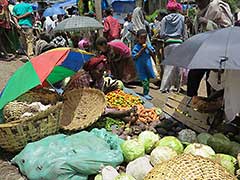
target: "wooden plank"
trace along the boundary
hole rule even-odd
[[[196,125],[192,119],[186,116],[185,115],[178,112],[174,109],[166,105],[163,110],[165,112],[177,120],[181,122],[185,125],[199,133],[208,131],[210,127],[211,126],[206,126],[206,128],[198,127],[200,126]]]
[[[189,102],[191,102],[191,97],[189,97],[179,93],[169,93],[168,98],[170,98],[174,100],[182,103],[186,105],[189,105]]]
[[[208,123],[209,116],[208,114],[204,114],[194,110],[195,109],[193,109],[182,104],[171,99],[168,99],[167,103],[165,103],[169,106],[173,108],[178,109],[183,112],[189,114],[190,117],[192,117],[192,119],[198,119],[200,124],[204,124],[207,125]]]

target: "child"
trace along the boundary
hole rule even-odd
[[[149,94],[149,79],[151,78],[155,78],[155,76],[152,65],[151,60],[151,56],[155,61],[155,51],[153,47],[152,47],[150,43],[146,44],[147,36],[147,31],[143,29],[139,29],[137,33],[137,44],[133,47],[132,54],[133,58],[135,61],[136,71],[137,69],[138,78],[142,81],[143,91],[144,96],[147,100],[151,100],[152,98]]]

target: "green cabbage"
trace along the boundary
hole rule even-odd
[[[158,147],[158,146],[162,147],[166,146],[171,148],[177,152],[179,154],[181,154],[183,152],[183,148],[184,149],[182,144],[176,137],[172,136],[167,136],[163,138],[159,141],[158,141],[156,146]]]
[[[177,156],[177,152],[173,150],[173,149],[166,146],[164,147],[157,147],[151,152],[150,159],[151,164],[154,166],[159,163],[161,163],[169,160],[176,156]]]
[[[200,133],[197,137],[198,143],[208,145],[208,143],[207,143],[209,138],[213,137],[211,134],[207,133]]]
[[[95,176],[94,180],[103,180],[102,176],[103,175],[99,174]]]
[[[155,134],[151,131],[143,131],[145,132],[141,132],[138,137],[138,142],[142,143],[144,145],[145,151],[146,153],[150,153],[154,147],[155,143],[159,140],[159,136]]]
[[[185,129],[181,130],[178,134],[178,139],[182,142],[193,143],[197,141],[197,137],[196,132],[193,131],[189,129]]]
[[[129,140],[125,141],[122,145],[121,143],[121,147],[124,157],[125,161],[128,162],[129,162],[135,159],[144,155],[145,153],[144,145],[141,143],[140,143],[136,140]]]
[[[124,173],[123,173],[119,175],[113,180],[137,180],[131,176]]]
[[[194,143],[189,145],[184,149],[184,153],[188,153],[194,155],[202,156],[203,157],[213,159],[215,155],[215,153],[213,149],[209,146],[202,144],[196,143]]]
[[[215,160],[219,163],[225,168],[226,168],[227,171],[234,175],[235,171],[235,166],[237,163],[237,159],[232,156],[224,154],[216,154],[215,158],[216,156]]]

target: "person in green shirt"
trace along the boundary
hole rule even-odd
[[[14,6],[13,10],[13,14],[15,18],[15,21],[19,30],[20,30],[20,42],[22,43],[21,45],[24,51],[25,50],[26,50],[28,57],[33,56],[33,32],[32,25],[33,27],[32,17],[33,11],[32,6],[28,3],[24,2],[27,0],[18,0],[19,3]]]

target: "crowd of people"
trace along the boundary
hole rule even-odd
[[[94,52],[97,55],[87,63],[82,70],[73,77],[68,88],[72,86],[92,86],[101,89],[103,86],[103,75],[119,79],[126,83],[136,80],[140,80],[143,87],[143,96],[149,100],[153,99],[149,93],[150,80],[159,77],[158,66],[159,57],[157,56],[159,49],[154,48],[150,41],[154,38],[161,39],[164,44],[164,59],[178,46],[191,36],[199,33],[232,26],[238,25],[240,20],[238,13],[234,16],[229,6],[225,1],[219,0],[196,0],[197,10],[194,20],[192,20],[183,13],[183,6],[175,0],[169,0],[166,6],[166,11],[160,11],[152,25],[146,19],[146,15],[141,7],[136,7],[133,12],[129,12],[126,16],[124,24],[120,24],[118,19],[114,18],[112,8],[104,10],[103,28],[103,37],[99,37],[97,32],[92,32],[72,33],[68,32],[62,33],[54,33],[54,29],[63,19],[69,17],[62,15],[56,15],[49,17],[41,17],[40,13],[33,11],[32,6],[24,0],[18,0],[18,3],[14,5],[9,1],[5,0],[1,0],[0,19],[0,58],[8,61],[14,59],[15,52],[25,54],[30,58],[35,55],[38,55],[50,49],[60,47],[72,47]],[[179,90],[183,84],[187,84],[187,95],[191,97],[197,96],[200,83],[204,76],[208,77],[211,70],[200,69],[189,70],[167,65],[162,67],[160,89],[162,93]],[[210,83],[206,81],[208,92],[209,96],[213,91]],[[6,46],[5,41],[14,44],[14,46]],[[94,12],[86,15],[90,15],[94,18]]]

